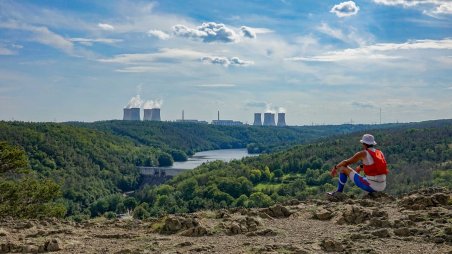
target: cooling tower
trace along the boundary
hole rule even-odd
[[[286,126],[285,119],[285,113],[278,113],[278,119],[277,126],[283,127]]]
[[[263,125],[266,126],[273,126],[277,125],[275,123],[275,114],[271,113],[264,113],[264,121]]]
[[[124,108],[124,111],[123,120],[131,120],[131,112],[130,108]]]
[[[149,120],[154,121],[161,121],[160,114],[160,108],[155,108],[151,109],[151,119]]]
[[[254,121],[253,125],[256,126],[261,126],[262,124],[261,117],[261,113],[254,113]]]
[[[144,113],[143,120],[146,121],[150,121],[152,118],[152,109],[144,109]]]
[[[130,108],[130,119],[128,120],[139,121],[141,120],[140,115],[140,108]]]

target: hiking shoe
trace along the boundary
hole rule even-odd
[[[338,202],[343,201],[347,199],[347,196],[342,192],[335,191],[333,192],[327,192],[327,199],[330,201],[334,202]]]

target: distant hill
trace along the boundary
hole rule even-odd
[[[135,121],[116,121],[102,121],[90,123],[72,122],[66,124],[103,131],[114,135],[124,137],[138,144],[168,149],[180,149],[189,154],[194,152],[217,149],[240,148],[249,148],[250,152],[267,153],[286,148],[291,145],[310,142],[316,139],[333,135],[338,135],[365,130],[385,128],[394,128],[407,125],[405,124],[361,125],[349,125],[351,124],[337,125],[305,126],[275,127],[261,126],[220,126],[204,124],[171,122]]]

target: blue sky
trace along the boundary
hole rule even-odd
[[[368,123],[379,123],[379,112],[381,107],[383,122],[408,122],[452,117],[452,0],[379,0],[347,1],[288,0],[268,1],[207,1],[20,1],[0,0],[0,120],[44,121],[88,121],[121,119],[123,106],[135,104],[145,107],[161,106],[163,120],[179,120],[183,109],[187,118],[211,121],[216,118],[218,109],[221,113],[221,118],[252,122],[254,112],[285,111],[287,123],[293,125],[315,124]]]

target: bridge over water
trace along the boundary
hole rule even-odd
[[[167,177],[167,176],[171,177],[181,173],[182,172],[188,170],[186,169],[171,168],[161,167],[150,167],[138,166],[140,167],[136,167],[140,170],[140,174],[143,176],[150,177]]]

